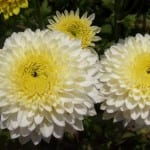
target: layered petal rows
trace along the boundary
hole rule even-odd
[[[133,123],[135,127],[139,127],[147,125],[150,125],[150,76],[149,72],[150,66],[150,36],[148,35],[143,36],[140,34],[138,34],[134,37],[128,37],[123,41],[121,40],[118,44],[114,45],[109,49],[107,49],[104,55],[101,59],[100,64],[100,93],[102,97],[101,102],[102,102],[101,109],[105,111],[104,116],[105,119],[114,118],[114,121],[118,121],[123,120],[126,125]]]
[[[78,131],[83,130],[83,126],[82,121],[85,116],[92,116],[96,114],[93,104],[99,102],[98,81],[98,56],[87,50],[83,50],[81,47],[81,42],[77,40],[71,40],[68,36],[58,32],[53,32],[46,30],[42,31],[38,30],[34,32],[28,29],[23,32],[15,33],[6,40],[1,54],[0,55],[0,101],[1,123],[1,128],[10,130],[11,138],[19,138],[21,142],[25,143],[31,139],[34,144],[38,144],[42,139],[48,142],[52,135],[57,138],[62,138],[64,131],[65,131],[71,128]]]

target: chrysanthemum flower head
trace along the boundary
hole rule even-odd
[[[104,118],[114,118],[114,121],[124,120],[126,126],[131,123],[136,127],[140,127],[146,125],[150,125],[150,35],[141,36],[143,35],[138,34],[134,37],[129,37],[124,40],[113,46],[105,52],[104,56],[100,62],[100,92],[103,98],[103,102],[100,108],[105,111]]]
[[[0,0],[0,15],[1,13],[3,14],[5,19],[7,19],[11,16],[14,15],[18,15],[20,11],[20,8],[24,8],[28,7],[28,0]]]
[[[49,141],[52,135],[57,138],[61,138],[64,132],[68,127],[77,130],[83,130],[82,120],[84,119],[84,116],[91,116],[95,115],[94,103],[98,102],[99,98],[97,87],[98,79],[97,73],[98,71],[98,60],[97,56],[89,51],[84,51],[82,50],[80,41],[72,40],[66,35],[62,33],[46,30],[42,31],[38,30],[34,32],[28,29],[25,32],[15,33],[9,38],[6,41],[0,56],[0,94],[1,122],[1,129],[6,128],[10,130],[11,138],[15,138],[19,137],[22,142],[25,142],[31,139],[34,144],[38,144],[42,138],[46,141]]]
[[[85,48],[89,46],[93,46],[96,45],[92,42],[97,41],[101,40],[100,39],[100,37],[95,35],[100,32],[100,28],[96,26],[93,26],[91,25],[93,20],[94,20],[95,16],[96,15],[92,14],[89,16],[88,17],[86,12],[81,18],[79,15],[79,10],[75,11],[77,12],[72,11],[68,12],[66,9],[62,15],[61,13],[57,11],[56,14],[57,15],[52,18],[54,19],[49,20],[50,25],[48,25],[48,28],[52,30],[57,30],[62,32],[70,36],[70,38],[73,38],[81,40],[82,44],[82,47]]]

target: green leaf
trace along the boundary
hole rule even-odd
[[[49,15],[52,10],[48,3],[48,0],[44,0],[42,3],[41,8],[40,8],[42,16],[45,16]]]
[[[101,32],[107,34],[113,33],[112,32],[112,26],[110,24],[106,24],[100,27],[102,28]]]
[[[114,0],[102,0],[103,6],[113,11],[114,7]]]
[[[123,19],[123,23],[126,27],[130,28],[133,28],[135,24],[136,19],[136,15],[128,15]]]
[[[130,138],[135,136],[135,134],[131,132],[125,132],[122,137],[122,139]]]

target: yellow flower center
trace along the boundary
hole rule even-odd
[[[54,29],[58,30],[67,34],[72,38],[79,39],[82,41],[82,47],[84,47],[84,48],[90,45],[93,37],[94,35],[94,33],[92,27],[90,25],[91,22],[87,19],[84,18],[83,20],[81,17],[81,19],[77,16],[68,16],[61,18],[60,21],[53,25]]]
[[[38,52],[32,53],[30,52],[28,53],[20,59],[17,60],[13,65],[11,71],[10,69],[9,77],[13,86],[13,90],[12,92],[16,93],[16,92],[20,93],[28,99],[33,101],[39,99],[40,97],[40,101],[43,98],[49,101],[51,95],[52,96],[56,97],[59,95],[59,91],[63,88],[65,82],[70,74],[69,65],[69,58],[67,55],[63,54],[60,56],[57,52],[52,54],[43,51],[39,53]]]
[[[136,84],[136,87],[146,88],[150,88],[150,53],[142,53],[140,54],[139,54],[133,58],[129,61],[127,66],[128,68],[129,69],[125,68],[128,70],[128,75],[131,80],[132,83],[133,81],[135,86]]]

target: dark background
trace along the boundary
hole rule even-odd
[[[97,43],[96,48],[95,48],[99,55],[103,54],[103,52],[119,39],[134,35],[137,33],[145,34],[150,32],[150,0],[29,0],[29,8],[25,9],[21,9],[20,15],[11,17],[7,20],[4,20],[2,14],[0,17],[0,47],[1,49],[6,38],[10,36],[14,32],[23,31],[27,28],[30,28],[34,30],[38,28],[45,29],[48,23],[48,19],[55,15],[56,10],[63,12],[65,9],[70,10],[80,8],[81,15],[86,11],[90,14],[95,12],[96,16],[93,24],[101,27],[102,29],[99,35],[103,39]],[[106,121],[102,120],[102,113],[99,109],[99,105],[96,105],[96,108],[98,115],[94,117],[89,117],[85,119],[84,124],[85,129],[84,132],[77,132],[74,134],[65,133],[64,138],[60,140],[53,138],[49,144],[42,142],[37,146],[34,146],[31,142],[24,145],[19,144],[18,140],[10,140],[8,131],[0,131],[0,150],[66,150],[150,150],[150,131],[146,130],[134,131],[130,128],[124,128],[122,123],[113,123],[112,120]]]

